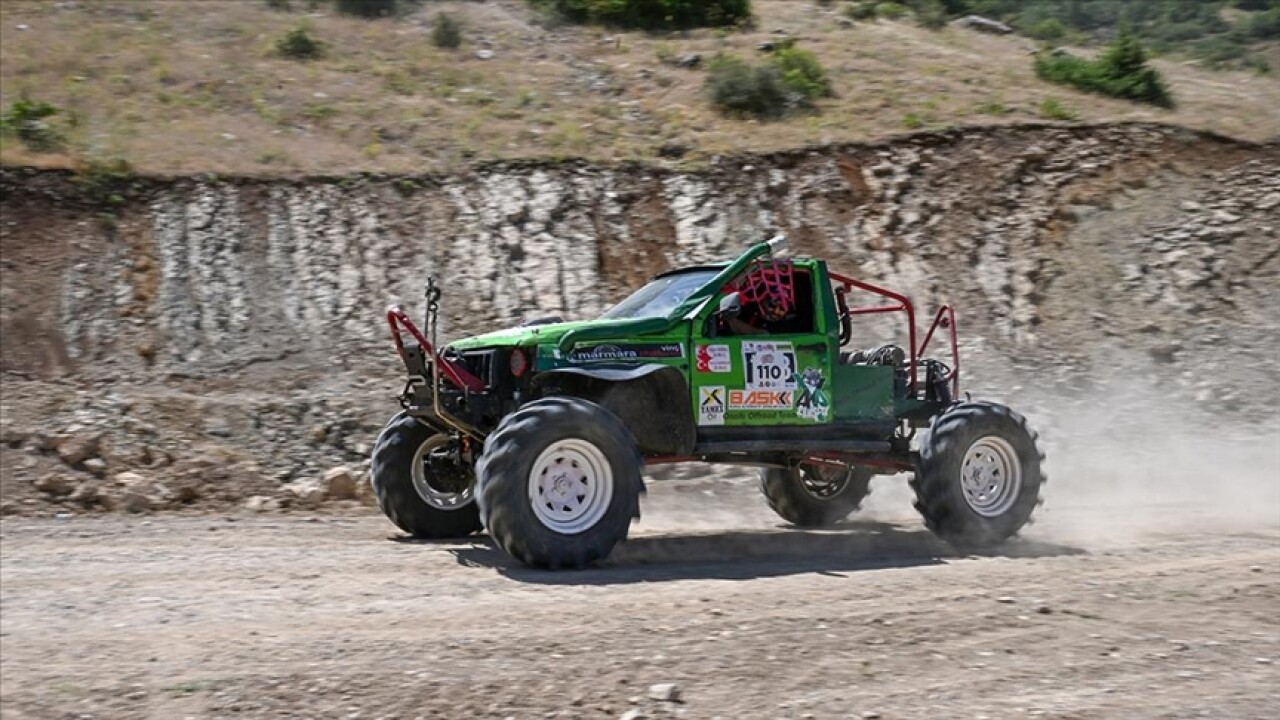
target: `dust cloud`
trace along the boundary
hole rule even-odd
[[[1234,420],[1170,398],[1168,394],[1127,383],[1096,388],[1086,398],[1042,393],[1001,400],[1027,415],[1030,426],[1040,433],[1048,482],[1041,492],[1044,502],[1022,534],[1030,539],[1069,543],[1084,547],[1135,542],[1162,535],[1214,532],[1280,532],[1280,413],[1258,423]],[[756,468],[696,464],[650,470],[643,517],[636,529],[642,532],[708,532],[785,527],[760,496]],[[883,522],[910,528],[921,526],[906,473],[874,478],[871,493],[851,522]]]
[[[1215,414],[1189,403],[1182,403],[1141,387],[1089,404],[1063,404],[1049,418],[1042,435],[1048,456],[1045,504],[1037,513],[1038,523],[1025,533],[1031,536],[1075,541],[1133,539],[1154,533],[1190,534],[1203,531],[1280,531],[1280,415],[1256,424]]]

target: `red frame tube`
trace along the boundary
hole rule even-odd
[[[897,301],[898,305],[886,305],[848,309],[842,308],[851,315],[857,315],[896,312],[905,312],[907,316],[910,355],[909,362],[909,384],[911,396],[915,396],[918,388],[917,370],[919,358],[923,356],[934,333],[939,326],[949,330],[952,365],[951,372],[947,379],[952,383],[953,398],[959,398],[959,381],[960,365],[954,308],[950,305],[944,305],[939,308],[922,343],[917,347],[914,305],[907,297],[879,286],[835,273],[829,273],[830,278],[847,289],[858,288],[876,295]]]
[[[387,308],[386,318],[398,353],[403,361],[405,357],[404,343],[401,336],[402,332],[408,331],[424,352],[430,356],[434,365],[440,368],[446,378],[462,389],[474,392],[484,391],[485,386],[484,382],[459,365],[439,356],[431,344],[416,326],[402,308],[393,305]]]
[[[910,355],[909,362],[909,381],[910,393],[914,397],[917,391],[917,362],[915,313],[913,304],[907,297],[884,288],[836,273],[829,273],[831,279],[843,285],[846,289],[855,287],[874,294],[897,301],[900,304],[848,309],[849,315],[857,315],[896,312],[905,312],[907,316]]]
[[[919,355],[923,356],[937,328],[942,327],[949,330],[949,341],[952,359],[952,365],[950,374],[946,379],[952,383],[952,399],[959,399],[959,383],[960,365],[955,315],[952,305],[943,305],[938,310],[931,325],[922,342],[919,349]]]

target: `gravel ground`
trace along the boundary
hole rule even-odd
[[[1100,505],[1051,505],[1027,537],[987,557],[960,556],[932,538],[916,520],[895,479],[881,479],[866,511],[835,530],[809,532],[780,529],[746,478],[715,481],[688,479],[653,484],[634,535],[602,568],[553,574],[516,566],[483,538],[429,544],[406,539],[381,517],[281,515],[113,516],[2,521],[2,718],[342,717],[347,718],[794,718],[1043,717],[1076,718],[1264,718],[1280,704],[1280,527],[1265,514],[1248,521],[1178,502],[1151,509],[1161,523],[1136,527],[1129,514]]]

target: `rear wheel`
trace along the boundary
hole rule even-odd
[[[1036,434],[1029,429],[1023,417],[1001,404],[972,402],[957,405],[938,417],[920,449],[917,471],[911,482],[917,496],[916,506],[930,529],[940,537],[959,547],[984,547],[998,544],[1018,532],[1029,520],[1040,499],[1040,489],[1045,480],[1041,466],[1044,456],[1038,445]]]
[[[429,427],[403,412],[390,421],[379,436],[372,454],[371,482],[380,507],[390,520],[404,531],[421,538],[446,538],[467,536],[482,528],[474,498],[474,474],[462,454],[457,439]]]
[[[867,468],[859,466],[823,465],[804,465],[787,469],[771,468],[761,471],[761,488],[768,504],[780,517],[795,525],[805,527],[818,527],[838,523],[859,508],[862,501],[869,493],[869,486],[873,473]]]
[[[639,516],[638,497],[642,490],[641,471],[643,461],[630,432],[617,416],[595,403],[573,397],[554,397],[531,402],[506,418],[487,440],[485,453],[478,464],[477,496],[484,523],[494,541],[516,559],[532,566],[552,568],[580,568],[607,556],[616,543],[626,538],[631,520]]]

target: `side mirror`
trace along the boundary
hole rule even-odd
[[[717,315],[722,318],[726,318],[736,317],[740,314],[742,309],[740,296],[738,292],[733,292],[722,298],[718,306]]]

